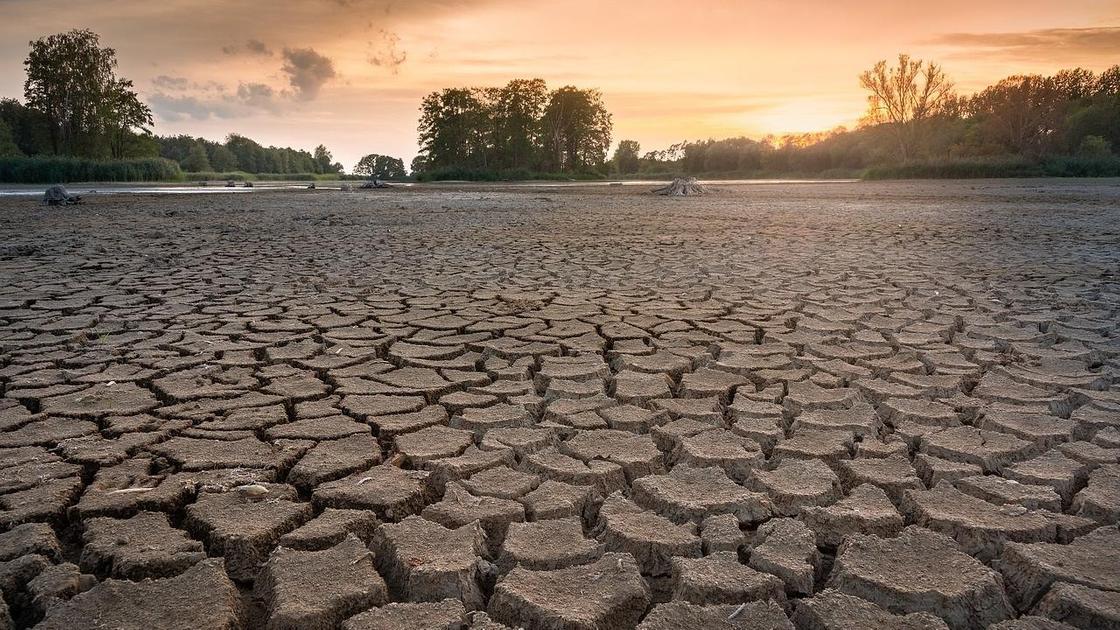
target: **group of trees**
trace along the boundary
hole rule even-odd
[[[25,105],[11,99],[0,99],[0,155],[14,156],[44,154],[119,159],[142,151],[148,131],[145,126],[153,124],[151,110],[138,98],[131,81],[116,76],[117,56],[112,48],[102,47],[98,36],[90,30],[75,30],[38,39],[30,44],[31,50],[25,62],[26,76],[24,87]]]
[[[156,137],[159,156],[175,161],[187,172],[217,172],[221,173],[239,171],[255,174],[265,173],[286,174],[339,174],[345,169],[335,160],[325,146],[319,145],[313,152],[285,147],[263,146],[251,139],[237,134],[230,134],[224,143],[184,135],[161,137]]]
[[[566,86],[550,92],[542,79],[517,79],[500,88],[450,88],[429,94],[422,100],[419,127],[420,153],[412,165],[413,174],[435,173],[450,171],[583,173],[603,171],[611,139],[612,123],[599,91]]]
[[[354,169],[353,174],[374,179],[397,179],[407,177],[408,174],[401,159],[379,154],[368,154],[359,160]]]
[[[138,97],[131,81],[115,76],[116,58],[114,49],[101,46],[98,35],[88,30],[73,30],[32,41],[25,65],[27,75],[23,103],[11,98],[0,99],[0,158],[39,158],[35,163],[8,170],[44,169],[48,157],[92,161],[166,158],[183,171],[228,173],[238,171],[254,174],[341,174],[345,169],[322,144],[312,152],[285,147],[264,146],[242,135],[230,134],[223,143],[184,135],[162,137],[151,134],[152,112]],[[392,178],[407,176],[400,159],[371,155],[359,162],[356,170],[371,177]],[[91,167],[68,163],[62,168],[67,172],[102,172]],[[134,162],[121,167],[122,174],[136,171]]]
[[[940,65],[900,55],[894,65],[882,61],[858,77],[868,96],[868,110],[857,128],[807,134],[682,142],[663,150],[642,153],[637,141],[623,139],[607,162],[613,124],[599,91],[568,86],[550,91],[542,79],[519,79],[495,88],[450,88],[429,94],[422,100],[419,125],[420,153],[411,165],[412,174],[422,177],[527,177],[553,173],[567,176],[617,174],[852,174],[877,166],[1011,159],[1039,163],[1058,158],[1120,164],[1113,151],[1120,148],[1120,65],[1098,74],[1078,67],[1049,76],[1016,74],[971,95],[961,95]],[[21,157],[79,159],[99,161],[156,158],[146,172],[159,173],[166,167],[191,172],[234,172],[288,174],[341,174],[344,169],[322,144],[313,151],[267,146],[235,133],[220,142],[182,135],[161,137],[151,134],[152,112],[139,98],[131,81],[116,76],[116,55],[90,30],[73,30],[30,42],[23,102],[0,98],[0,158]],[[385,179],[404,177],[407,170],[400,159],[372,153],[356,163],[354,174]],[[127,174],[138,168],[132,163],[120,171]]]
[[[678,143],[664,150],[641,153],[637,142],[621,141],[611,161],[611,169],[619,174],[684,172],[694,174],[804,174],[853,173],[881,165],[929,162],[1012,160],[1034,162],[1060,158],[1110,159],[1120,144],[1120,65],[1097,74],[1082,68],[1063,70],[1051,76],[1014,75],[971,95],[960,95],[941,66],[900,55],[895,66],[883,61],[859,76],[859,83],[868,92],[868,109],[858,128],[850,131],[842,127],[827,132],[766,137],[758,140],[743,137]]]

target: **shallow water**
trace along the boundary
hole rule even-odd
[[[80,195],[103,194],[190,194],[241,193],[257,191],[294,190],[306,189],[307,184],[295,182],[262,182],[250,187],[228,187],[223,184],[208,186],[169,184],[146,184],[140,185],[118,184],[77,184],[66,187],[71,194]],[[670,180],[626,180],[622,181],[542,181],[520,182],[489,182],[447,181],[418,184],[411,182],[393,183],[392,186],[410,187],[415,186],[473,185],[527,187],[642,186],[656,187],[667,184]],[[859,180],[815,179],[792,180],[774,179],[758,179],[754,180],[700,180],[701,184],[715,185],[823,184],[830,183],[853,183]],[[40,185],[19,185],[0,185],[0,196],[40,196],[46,188]],[[340,190],[341,183],[332,182],[327,185],[317,183],[317,189],[328,190]]]

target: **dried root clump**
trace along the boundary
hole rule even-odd
[[[676,178],[667,186],[652,191],[653,193],[666,196],[684,196],[701,195],[705,194],[709,191],[694,178]]]

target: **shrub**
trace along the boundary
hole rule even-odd
[[[203,181],[245,181],[257,179],[256,175],[240,171],[225,172],[205,171],[189,171],[183,173],[183,179],[190,182]]]
[[[969,159],[920,162],[911,162],[895,165],[876,166],[866,169],[861,178],[870,180],[893,179],[960,179],[983,178],[1034,177],[1044,176],[1045,172],[1039,163],[1018,157],[997,159]]]
[[[897,165],[872,167],[864,171],[862,179],[955,179],[988,178],[1059,177],[1120,177],[1120,157],[1109,155],[1100,157],[1068,156],[1057,156],[1034,160],[1021,157],[1011,157],[992,159],[969,159],[923,162],[914,162]]]
[[[552,181],[597,180],[604,179],[604,175],[596,172],[562,173],[550,173],[534,172],[523,168],[502,170],[466,168],[462,167],[443,167],[420,173],[415,177],[419,181],[470,181],[487,182],[544,180]]]
[[[1073,156],[1064,156],[1049,158],[1043,161],[1042,165],[1045,175],[1053,177],[1120,177],[1120,157],[1109,155],[1097,157]]]

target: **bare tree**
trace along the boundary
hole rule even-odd
[[[888,67],[885,60],[878,62],[872,69],[860,74],[860,85],[869,91],[867,121],[873,123],[889,123],[895,128],[902,159],[906,161],[918,126],[923,121],[939,114],[944,106],[952,101],[953,85],[939,65],[911,58],[905,54],[899,54],[897,67]]]

